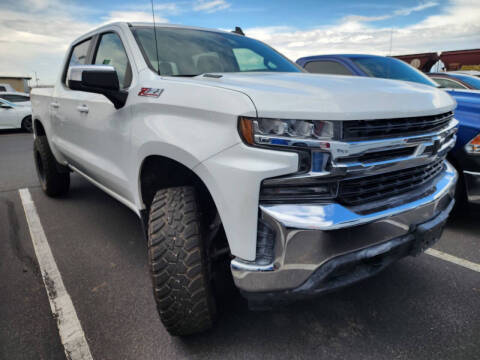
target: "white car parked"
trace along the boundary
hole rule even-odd
[[[0,97],[0,129],[15,129],[20,128],[28,132],[32,132],[32,111],[31,107],[30,102],[23,102],[15,103],[5,100]]]

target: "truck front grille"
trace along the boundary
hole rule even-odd
[[[375,138],[396,137],[406,136],[435,131],[446,126],[453,116],[453,112],[448,112],[443,114],[428,116],[373,120],[362,120],[344,121],[343,124],[342,138],[345,140],[370,140]]]
[[[396,158],[412,156],[416,149],[416,147],[405,147],[397,149],[377,151],[356,156],[345,157],[336,159],[338,163],[342,163],[359,162],[368,164],[369,163],[378,162],[388,160],[396,159]]]
[[[338,200],[345,205],[358,205],[380,200],[405,193],[420,187],[436,177],[444,168],[443,158],[434,162],[429,164],[378,175],[364,177],[340,181],[338,191]]]

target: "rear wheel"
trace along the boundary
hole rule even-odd
[[[32,122],[32,118],[31,116],[27,116],[22,120],[21,127],[25,132],[32,133],[33,131]]]
[[[34,141],[34,159],[38,176],[42,189],[48,196],[55,197],[64,195],[68,192],[70,183],[70,176],[68,168],[58,163],[52,153],[46,136],[37,136]]]
[[[186,186],[159,190],[155,195],[150,210],[148,225],[148,241],[150,266],[155,298],[159,314],[162,322],[171,335],[182,336],[204,331],[212,327],[216,316],[216,309],[212,289],[206,247],[202,237],[202,226],[201,215],[199,211],[196,190],[192,187]]]

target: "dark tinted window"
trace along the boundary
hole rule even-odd
[[[198,30],[171,28],[156,28],[159,62],[157,59],[153,29],[149,27],[140,27],[133,29],[136,39],[143,49],[147,60],[156,71],[160,68],[160,73],[164,75],[183,76],[191,76],[211,72],[245,72],[249,71],[286,72],[302,72],[299,68],[270,47],[256,40],[235,34]]]
[[[14,103],[19,102],[25,102],[30,100],[31,99],[27,96],[17,95],[8,94],[10,95],[4,95],[0,94],[0,98],[2,98],[6,100]]]
[[[309,72],[313,73],[328,74],[348,75],[352,75],[352,72],[342,64],[335,61],[327,61],[321,60],[323,61],[313,61],[309,62],[305,65],[305,69]]]
[[[478,90],[480,90],[480,79],[472,76],[466,75],[451,74],[451,76],[459,79],[473,87]]]
[[[0,86],[0,91],[6,91],[6,88],[4,86]]]
[[[415,82],[437,87],[435,83],[425,75],[406,63],[400,60],[388,57],[351,57],[350,59],[364,72],[369,76],[373,77],[391,79]]]
[[[122,88],[126,88],[130,85],[132,77],[131,69],[125,49],[119,36],[115,33],[107,33],[102,35],[98,47],[94,62],[97,65],[108,65],[112,66],[116,69],[120,85]]]
[[[91,40],[90,39],[76,45],[73,49],[69,62],[69,66],[82,65],[86,64],[89,46],[90,46],[90,42]]]

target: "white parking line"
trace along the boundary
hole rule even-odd
[[[426,253],[430,255],[441,259],[461,266],[472,270],[478,272],[480,272],[480,264],[477,264],[457,257],[437,250],[432,248],[425,250],[425,254]]]
[[[36,256],[37,257],[43,280],[48,296],[52,313],[57,322],[58,329],[65,353],[68,359],[77,360],[93,360],[92,356],[82,328],[71,299],[65,287],[60,273],[56,264],[42,226],[30,193],[28,189],[20,189],[19,192],[26,217]]]

